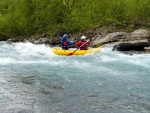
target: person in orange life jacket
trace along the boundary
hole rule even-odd
[[[67,33],[65,34],[61,37],[61,39],[62,49],[66,49],[65,50],[69,49],[69,45],[74,45],[74,43],[68,40],[67,41],[68,33]]]
[[[87,41],[86,38],[86,36],[82,36],[80,41],[79,41],[74,45],[78,48],[79,46],[81,51],[82,50],[87,50],[88,48],[89,43],[90,45],[91,40]],[[80,46],[81,46],[82,47],[80,47]]]

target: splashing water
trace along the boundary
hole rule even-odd
[[[112,48],[103,48],[100,52],[96,54],[92,54],[84,56],[58,56],[53,53],[51,48],[45,45],[36,45],[29,43],[16,43],[8,44],[5,42],[0,42],[0,113],[20,113],[18,112],[26,113],[93,113],[149,113],[150,111],[150,67],[150,54],[140,54],[128,55],[118,52],[111,51]]]

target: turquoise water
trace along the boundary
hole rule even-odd
[[[53,53],[50,47],[43,45],[36,45],[29,43],[18,43],[8,44],[4,42],[0,42],[0,113],[150,113],[150,54],[143,54],[127,55],[122,53],[116,52],[111,51],[111,48],[103,48],[99,53],[83,56],[70,56],[68,57],[58,56]]]

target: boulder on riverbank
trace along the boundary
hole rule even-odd
[[[150,46],[150,31],[146,29],[140,29],[136,30],[130,33],[122,32],[117,32],[106,34],[106,36],[102,37],[103,36],[99,36],[95,41],[97,41],[93,43],[93,46],[102,45],[107,45],[108,47],[108,45],[113,47],[113,50],[122,51],[128,51],[133,50],[140,51],[144,51],[144,47],[146,47]]]

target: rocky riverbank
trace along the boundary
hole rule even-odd
[[[106,29],[102,28],[98,28],[100,29],[90,30],[88,30],[84,32],[76,33],[70,33],[70,40],[75,41],[75,42],[80,39],[81,36],[84,35],[88,37],[94,37],[95,39],[93,43],[91,45],[92,47],[96,47],[101,45],[108,46],[112,47],[114,49],[112,50],[123,51],[143,51],[150,52],[150,29],[148,28],[140,29],[136,29],[131,32],[125,32],[117,30],[107,32]],[[47,44],[51,46],[60,46],[60,39],[63,34],[62,32],[60,33],[58,33],[57,36],[53,37],[46,33],[37,38],[36,36],[36,38],[33,36],[28,38],[22,39],[11,39],[1,38],[1,41],[6,41],[10,43],[13,42],[30,42],[36,44]]]
[[[149,47],[150,45],[150,31],[147,29],[138,29],[130,33],[124,32],[115,32],[106,34],[105,36],[99,35],[95,41],[94,40],[93,46],[102,45],[113,46],[113,50],[122,51],[129,51],[133,50],[138,51],[144,51],[150,49]]]

